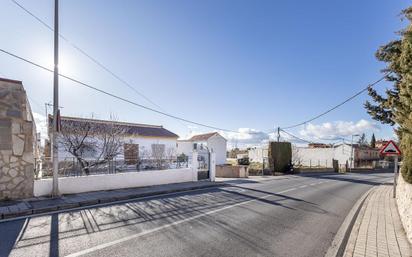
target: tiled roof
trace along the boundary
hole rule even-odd
[[[215,135],[219,135],[219,133],[217,132],[213,132],[211,133],[201,134],[193,136],[188,140],[193,141],[205,141],[209,139],[211,137]]]
[[[7,82],[9,82],[18,84],[22,84],[22,81],[14,80],[5,78],[1,78],[0,76],[0,81]]]
[[[178,138],[178,135],[166,129],[162,126],[150,125],[146,124],[142,124],[123,122],[103,120],[83,118],[71,117],[61,116],[61,125],[63,129],[66,122],[78,124],[80,127],[82,124],[91,123],[100,124],[104,126],[106,124],[114,124],[125,128],[125,134],[137,135],[139,136],[162,137],[167,137]],[[53,117],[49,114],[49,124],[51,124]]]

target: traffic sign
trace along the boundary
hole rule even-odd
[[[401,154],[401,152],[397,145],[396,145],[394,141],[390,140],[391,141],[388,141],[380,151],[380,154],[385,155],[395,155],[400,156]]]

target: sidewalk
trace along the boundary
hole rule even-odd
[[[392,196],[393,187],[389,185],[382,185],[376,187],[370,192],[361,208],[353,227],[343,256],[346,257],[379,257],[383,256],[394,257],[408,257],[412,256],[412,251],[401,223],[395,200]]]
[[[65,210],[74,208],[119,201],[137,198],[170,193],[187,191],[212,187],[224,186],[224,183],[219,182],[200,181],[196,182],[189,182],[154,186],[138,188],[123,189],[104,191],[67,195],[56,198],[41,197],[22,200],[18,201],[0,202],[0,221],[11,218],[16,217],[61,210]]]

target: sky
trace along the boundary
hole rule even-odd
[[[230,146],[259,144],[275,137],[274,128],[289,126],[309,119],[339,103],[381,77],[380,70],[386,65],[377,61],[374,54],[378,47],[398,37],[397,32],[405,26],[398,14],[408,5],[408,1],[394,0],[333,1],[323,0],[304,1],[244,0],[125,0],[121,1],[73,0],[60,0],[60,32],[68,41],[60,40],[60,69],[61,73],[135,102],[190,120],[239,132],[221,132],[229,141]],[[113,114],[121,121],[161,125],[185,138],[191,135],[212,130],[159,115],[80,86],[62,78],[60,82],[60,103],[62,115],[107,119]],[[2,18],[0,25],[0,48],[14,53],[48,67],[53,68],[53,33],[10,0],[0,0],[0,14]],[[324,142],[341,137],[348,139],[353,134],[366,133],[369,137],[373,132],[378,138],[393,138],[393,128],[371,120],[362,105],[369,97],[365,93],[349,103],[321,118],[299,127],[290,129],[290,133],[308,141]],[[36,119],[40,125],[46,112],[44,104],[52,101],[53,81],[51,74],[0,53],[0,76],[23,81]],[[49,25],[53,24],[53,0],[15,0]],[[150,102],[120,82],[73,47],[73,43],[101,63],[150,100]],[[381,92],[391,86],[387,81],[375,86]],[[292,139],[286,133],[281,134],[283,140]]]

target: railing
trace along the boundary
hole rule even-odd
[[[134,172],[155,170],[176,169],[189,167],[189,160],[182,160],[178,158],[166,159],[155,159],[151,158],[145,159],[115,159],[106,161],[86,160],[82,163],[72,156],[59,161],[59,177],[82,176],[102,174],[112,174],[128,172]],[[50,158],[42,158],[40,166],[36,179],[52,177],[52,163]]]

